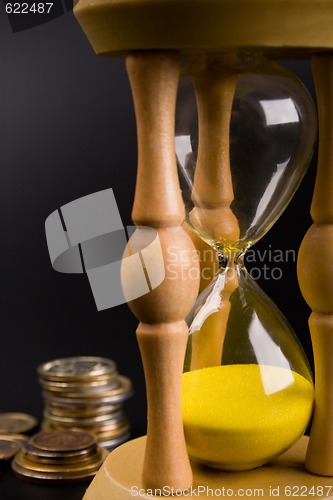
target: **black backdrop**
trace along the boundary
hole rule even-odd
[[[45,24],[13,33],[6,13],[0,8],[0,191],[1,243],[0,249],[1,291],[0,342],[0,412],[17,411],[29,412],[41,420],[43,405],[36,369],[41,362],[58,357],[77,355],[93,355],[106,356],[115,360],[121,373],[131,377],[136,393],[126,407],[132,422],[133,435],[145,433],[146,412],[143,373],[135,336],[136,320],[126,305],[97,312],[87,279],[82,275],[66,275],[55,272],[51,266],[46,245],[44,225],[47,216],[65,203],[100,190],[113,187],[124,225],[132,224],[130,216],[134,192],[136,163],[136,135],[131,95],[123,61],[96,57],[71,11]],[[267,235],[255,246],[259,249],[297,249],[310,223],[309,209],[314,180],[316,158],[314,159],[300,189],[284,214]],[[286,315],[303,344],[312,363],[312,357],[307,322],[309,311],[298,289],[295,261],[282,263],[283,277],[279,280],[261,279],[259,283]],[[287,62],[302,79],[313,94],[313,87],[309,62]]]

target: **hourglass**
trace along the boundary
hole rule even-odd
[[[228,497],[258,487],[262,497],[308,495],[318,498],[331,495],[333,470],[332,373],[332,269],[328,249],[332,241],[332,159],[330,141],[333,111],[332,85],[333,77],[333,1],[309,0],[247,0],[78,0],[74,12],[97,54],[126,58],[136,113],[138,136],[138,178],[132,218],[137,225],[156,229],[165,263],[165,279],[162,285],[129,304],[140,321],[137,335],[144,365],[148,406],[148,436],[124,444],[109,456],[86,493],[85,500],[148,498],[174,494],[178,497],[199,496],[207,498],[227,487]],[[311,412],[313,387],[308,365],[285,318],[249,277],[242,263],[245,250],[269,230],[290,199],[302,177],[313,147],[315,119],[310,99],[293,76],[265,59],[313,57],[319,107],[320,151],[319,166],[312,212],[315,223],[301,247],[298,273],[303,294],[313,310],[310,325],[314,346],[316,375],[314,415],[306,462],[307,472],[304,467],[306,437],[282,454],[303,432]],[[185,213],[178,177],[175,144],[187,214],[187,224],[219,253],[221,268],[213,282],[195,303],[198,289],[197,263],[190,257],[196,252],[184,223]],[[175,123],[176,98],[180,72],[194,81],[199,125],[186,117],[195,107],[185,104]],[[145,231],[139,227],[128,247],[145,248]],[[176,280],[171,279],[170,264],[176,272]],[[214,388],[207,397],[206,386]],[[188,333],[185,316],[191,325]]]
[[[263,58],[246,54],[210,56],[184,70],[187,75],[194,71],[190,82],[181,86],[176,125],[176,149],[188,223],[198,235],[217,251],[221,267],[211,285],[200,294],[189,317],[190,332],[183,379],[183,416],[187,445],[190,456],[202,463],[227,470],[243,470],[257,467],[290,447],[304,432],[311,414],[313,398],[312,378],[302,348],[286,320],[265,294],[253,281],[243,264],[243,256],[247,249],[267,232],[287,205],[301,180],[311,157],[315,138],[316,122],[311,98],[300,82],[282,67]]]

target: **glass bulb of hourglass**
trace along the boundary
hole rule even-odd
[[[199,133],[198,110],[193,82],[193,75],[184,77],[181,81],[177,104],[175,144],[181,184],[188,223],[197,234],[208,243],[223,252],[223,246],[246,249],[260,239],[276,221],[288,204],[305,174],[313,152],[316,136],[316,115],[311,96],[297,77],[276,63],[261,57],[246,55],[208,60],[184,71],[185,76],[193,72],[198,81],[207,68],[216,75],[216,82],[210,74],[204,93],[212,95],[212,107],[215,94],[216,109],[225,105],[224,84],[229,85],[229,92],[233,93],[230,119],[221,125],[229,130],[214,130],[209,138],[203,137],[207,143],[217,142],[219,135],[229,135],[229,151],[225,152],[225,144],[221,144],[221,155],[226,153],[229,157],[229,164],[232,183],[233,198],[230,202],[230,209],[237,222],[239,234],[236,241],[228,241],[226,235],[207,224],[207,212],[203,208],[209,208],[208,218],[219,219],[218,206],[214,214],[214,207],[218,204],[219,196],[216,191],[210,207],[202,193],[206,186],[196,186],[195,175],[211,187],[214,181],[217,192],[225,181],[219,174],[218,165],[215,178],[211,171],[216,167],[207,163],[200,166],[202,171],[197,175]],[[235,79],[234,88],[230,90],[230,80]],[[215,110],[208,110],[212,116]],[[200,163],[206,163],[204,157]]]
[[[312,99],[297,78],[278,65],[259,58],[246,55],[231,58],[215,57],[193,65],[186,73],[194,73],[180,88],[176,124],[176,152],[188,223],[199,237],[211,245],[219,254],[221,266],[211,284],[200,294],[188,319],[190,331],[183,376],[183,416],[185,437],[191,458],[207,465],[227,470],[247,470],[263,464],[289,448],[304,432],[310,419],[313,400],[313,383],[309,366],[301,346],[285,317],[250,277],[243,264],[244,252],[270,229],[290,201],[305,172],[313,151],[316,133],[316,120]]]

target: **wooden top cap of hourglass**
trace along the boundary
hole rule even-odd
[[[225,51],[247,49],[259,49],[266,54],[279,57],[296,58],[308,57],[312,52],[321,52],[333,49],[333,0],[78,0],[74,9],[74,13],[96,52],[101,55],[124,56],[128,51],[139,50],[179,50],[186,55],[195,52],[206,51]]]

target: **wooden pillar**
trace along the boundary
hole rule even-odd
[[[138,144],[138,169],[136,191],[132,217],[135,224],[155,228],[159,237],[164,261],[165,278],[162,284],[142,297],[128,304],[140,321],[137,333],[145,374],[148,409],[148,430],[143,472],[143,487],[158,490],[166,486],[184,490],[192,485],[192,475],[184,438],[181,411],[181,381],[185,351],[188,338],[188,328],[184,320],[194,302],[198,292],[200,272],[194,245],[182,227],[185,215],[178,178],[174,146],[175,108],[179,75],[180,59],[177,52],[162,52],[154,51],[128,55],[126,62],[133,95],[137,122]],[[138,230],[134,234],[136,248],[142,231]],[[172,262],[172,273],[169,267]]]
[[[192,198],[194,206],[189,216],[190,221],[197,230],[217,249],[222,252],[229,261],[229,268],[225,276],[225,281],[218,310],[207,318],[198,332],[194,332],[192,336],[192,347],[191,366],[192,370],[221,364],[224,340],[231,306],[230,297],[238,285],[237,275],[234,266],[234,249],[240,234],[238,221],[230,206],[234,198],[233,186],[230,162],[230,126],[233,101],[238,79],[237,73],[220,66],[219,60],[212,59],[207,65],[206,69],[197,73],[194,77],[194,83],[198,108],[199,126],[199,140],[198,155],[193,185]]]
[[[305,236],[300,248],[298,260],[298,275],[302,294],[313,311],[309,319],[309,323],[314,354],[315,368],[315,399],[314,414],[306,461],[306,466],[309,471],[320,475],[333,476],[333,71],[333,54],[313,55],[313,70],[317,96],[319,120],[319,149],[318,168],[311,210],[311,215],[314,222]]]
[[[207,234],[214,243],[219,242],[227,248],[237,242],[239,235],[239,227],[238,222],[230,207],[234,197],[230,165],[230,128],[231,112],[238,75],[230,71],[211,64],[206,70],[197,74],[194,79],[199,118],[199,141],[198,156],[193,185],[192,198],[194,205],[189,217],[195,228],[203,235]]]

